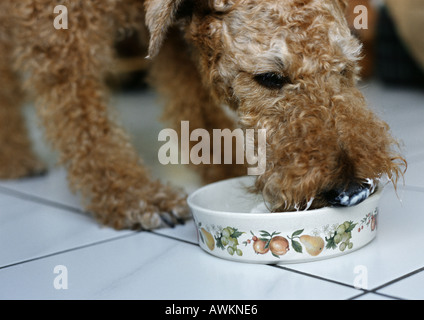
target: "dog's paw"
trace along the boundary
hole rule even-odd
[[[126,222],[129,228],[134,229],[138,229],[149,230],[161,228],[173,228],[179,224],[184,224],[189,218],[188,214],[181,215],[181,212],[189,212],[187,205],[176,208],[169,211],[163,211],[157,207],[152,210],[142,212],[138,213]]]
[[[131,214],[131,218],[128,222],[132,228],[140,228],[147,230],[170,227],[172,228],[179,224],[184,224],[186,220],[190,219],[191,215],[186,200],[186,195],[178,193],[171,189],[166,192],[163,191],[153,195],[148,201],[140,201],[139,210],[137,210]]]
[[[99,208],[96,203],[93,202],[91,211],[95,213],[96,217],[101,223],[112,227],[118,230],[125,229],[129,229],[138,230],[136,229],[149,230],[170,227],[174,227],[179,224],[184,224],[185,221],[191,218],[191,214],[186,201],[187,195],[180,190],[156,182],[151,184],[140,190],[129,190],[124,199],[119,199],[114,195],[110,196],[108,201],[102,203],[102,209]]]

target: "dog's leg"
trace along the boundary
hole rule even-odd
[[[12,179],[36,175],[43,173],[45,169],[43,164],[33,152],[22,112],[21,108],[22,100],[22,93],[18,77],[12,67],[12,60],[11,53],[12,49],[10,41],[3,35],[0,39],[0,136],[0,179]]]
[[[185,195],[180,191],[152,180],[125,132],[111,118],[108,112],[104,76],[113,61],[112,47],[115,28],[110,22],[113,9],[102,2],[93,2],[77,1],[69,4],[69,29],[57,30],[53,28],[53,19],[47,0],[46,4],[33,13],[27,8],[22,13],[25,24],[20,31],[20,60],[22,68],[28,72],[28,85],[35,91],[37,112],[44,127],[47,138],[59,153],[61,162],[68,169],[68,178],[72,189],[81,193],[88,211],[92,212],[100,222],[112,226],[117,229],[128,228],[143,228],[150,229],[176,223],[188,217]]]
[[[209,132],[211,145],[210,154],[211,163],[213,161],[213,147],[212,143],[213,129],[224,129],[228,128],[232,131],[236,126],[236,121],[232,119],[212,96],[209,90],[205,87],[203,83],[197,67],[186,50],[185,51],[186,44],[177,30],[172,30],[164,44],[158,56],[153,59],[153,63],[150,72],[150,77],[153,85],[166,100],[166,107],[163,118],[167,123],[181,135],[181,121],[189,121],[190,130],[201,128]],[[206,183],[212,182],[232,177],[243,175],[247,173],[245,166],[236,164],[235,157],[236,148],[233,142],[232,155],[233,159],[232,164],[207,164],[191,165],[198,172]],[[190,148],[198,142],[190,142]],[[225,154],[222,148],[221,155]]]

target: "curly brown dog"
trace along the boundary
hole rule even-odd
[[[32,151],[19,108],[24,90],[32,93],[40,121],[52,146],[59,151],[61,163],[66,167],[71,188],[83,194],[86,208],[102,223],[118,228],[154,228],[177,222],[189,216],[184,193],[151,178],[124,131],[109,115],[105,75],[113,69],[115,59],[114,40],[128,30],[136,30],[146,45],[151,62],[150,75],[152,83],[167,100],[165,117],[178,132],[182,120],[190,121],[191,129],[202,128],[206,129],[235,128],[236,124],[220,106],[226,104],[236,111],[242,128],[267,129],[266,170],[257,180],[256,187],[274,211],[316,208],[328,205],[352,205],[360,200],[344,203],[346,198],[353,199],[386,174],[395,184],[407,162],[395,151],[397,144],[390,134],[388,125],[375,116],[356,87],[361,46],[349,31],[343,12],[345,5],[343,0],[79,0],[70,1],[29,0],[1,0],[0,8],[0,178],[17,178],[34,174],[44,168]],[[233,165],[196,166],[206,182],[244,174],[245,167]],[[54,29],[54,7],[59,4],[66,6],[69,14],[69,29]]]

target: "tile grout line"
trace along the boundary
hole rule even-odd
[[[396,283],[406,279],[408,278],[424,271],[424,267],[422,267],[420,268],[415,270],[404,275],[394,279],[382,285],[378,286],[370,291],[374,293],[378,293],[377,291]]]
[[[196,246],[200,246],[198,245],[200,244],[186,240],[176,237],[175,237],[168,235],[162,234],[156,231],[150,231],[146,230],[146,232],[148,232],[158,236],[167,238],[173,240],[174,240],[188,244]]]
[[[364,296],[368,294],[368,292],[364,292],[360,293],[356,295],[346,299],[344,300],[352,301],[350,300],[355,300],[360,297]]]
[[[295,273],[309,277],[328,282],[347,287],[360,291],[362,291],[362,294],[366,294],[372,291],[366,289],[356,288],[352,285],[346,284],[346,283],[331,279],[316,275],[297,270],[283,266],[279,265],[270,265],[270,266],[282,269],[291,272]]]
[[[359,291],[363,291],[363,294],[369,293],[369,291],[364,289],[358,289],[353,286],[354,285],[349,285],[345,283],[336,281],[331,279],[329,279],[315,275],[303,272],[297,270],[274,264],[267,264],[267,266],[281,269],[290,272],[296,273],[305,276],[314,278],[323,281],[325,281],[355,289]],[[167,235],[160,234],[153,231],[152,233],[156,234],[156,235],[168,238],[186,243],[197,246],[199,246],[198,243],[194,243],[189,241],[177,238]]]
[[[359,296],[366,295],[364,294],[371,293],[376,293],[369,290],[356,288],[352,285],[349,285],[345,283],[330,279],[315,275],[289,268],[280,265],[272,264],[267,264],[267,266],[281,269],[286,271],[295,273],[308,277],[314,278],[319,280],[333,283],[339,285],[347,287],[360,291],[362,291],[363,292],[357,296]],[[153,231],[149,231],[152,233],[159,236],[168,238],[189,244],[197,246],[199,246],[198,243],[193,243],[193,242],[177,238],[171,236],[158,233],[157,233]]]
[[[390,281],[371,290],[366,289],[356,288],[352,285],[319,276],[286,267],[280,265],[268,264],[268,266],[299,274],[305,276],[351,288],[363,292],[345,300],[353,300],[367,294],[374,294],[397,300],[405,300],[402,298],[378,292],[376,291],[379,290],[423,271],[424,271],[424,267],[421,268]],[[198,244],[190,241],[164,234],[158,233],[154,231],[145,230],[143,231],[136,231],[132,233],[88,244],[68,249],[37,257],[3,266],[0,266],[0,271],[4,269],[31,262],[74,251],[87,248],[122,239],[134,236],[142,232],[147,232],[162,237],[192,245],[199,246]]]
[[[398,297],[385,294],[374,292],[364,292],[360,294],[359,294],[345,300],[357,300],[357,298],[359,298],[363,296],[365,296],[369,294],[373,294],[384,297],[389,298],[395,300],[406,300],[406,299]]]
[[[385,297],[396,300],[409,300],[404,298],[399,297],[386,294],[382,293],[374,292],[372,293],[380,296]]]
[[[420,272],[424,270],[424,267],[415,271],[398,278],[387,283],[370,290],[368,289],[355,288],[353,285],[346,284],[346,283],[334,280],[316,275],[304,272],[283,266],[274,264],[268,264],[268,266],[281,269],[286,271],[296,273],[308,277],[314,278],[319,280],[328,282],[347,287],[357,290],[361,293],[345,300],[353,300],[361,296],[368,294],[374,294],[393,299],[398,300],[406,300],[402,298],[382,293],[376,292],[384,287],[406,278]],[[193,243],[193,242],[178,238],[167,235],[161,234],[154,231],[147,231],[154,234],[158,236],[167,238],[195,246],[199,246],[198,243]]]
[[[40,260],[58,255],[70,252],[77,251],[77,250],[92,247],[106,243],[130,237],[139,233],[141,232],[134,232],[132,233],[112,238],[106,239],[75,247],[55,252],[41,256],[36,257],[6,265],[2,266],[0,266],[0,271],[8,268]]]
[[[19,191],[14,190],[3,186],[0,186],[0,193],[2,193],[6,195],[24,200],[34,202],[43,205],[53,207],[55,208],[73,212],[75,213],[87,215],[89,213],[81,209],[67,205],[57,202],[43,198]]]
[[[47,258],[52,256],[85,248],[120,239],[138,234],[140,232],[148,232],[152,234],[192,245],[198,246],[198,243],[196,243],[175,237],[158,233],[154,231],[144,230],[140,230],[130,234],[100,241],[60,251],[55,252],[50,254],[29,259],[20,261],[9,265],[0,266],[0,270],[26,263]],[[66,205],[56,202],[18,191],[2,186],[0,186],[0,193],[13,197],[28,201],[31,201],[43,205],[53,207],[64,210],[69,211],[80,214],[90,214],[78,208],[77,208]]]
[[[279,268],[287,271],[296,273],[321,280],[363,291],[362,293],[349,299],[354,299],[369,293],[371,293],[395,299],[402,299],[400,298],[376,292],[379,290],[416,274],[424,270],[424,267],[416,270],[398,278],[392,280],[371,290],[361,289],[357,289],[352,285],[315,275],[278,265],[268,265],[270,266]],[[60,209],[69,211],[80,214],[88,214],[88,213],[78,208],[70,206],[50,200],[18,191],[2,186],[0,186],[0,192],[6,195],[21,199],[38,203],[44,205],[54,207]],[[134,232],[134,233],[127,235],[104,240],[81,246],[60,251],[43,256],[33,258],[4,266],[0,266],[0,270],[22,264],[65,253],[105,243],[134,235],[139,232]],[[198,243],[196,243],[168,235],[163,234],[153,231],[145,231],[156,235],[188,244],[198,246]],[[424,188],[405,185],[403,188],[410,191],[419,191],[423,192]]]
[[[345,283],[330,279],[304,272],[289,268],[279,265],[269,265],[271,266],[280,268],[285,270],[303,275],[321,280],[331,282],[340,285],[352,288],[363,292],[346,300],[352,300],[364,295],[369,294],[374,294],[394,299],[399,300],[405,300],[405,298],[402,298],[378,292],[378,291],[386,287],[398,282],[424,271],[424,267],[418,269],[402,276],[392,280],[382,285],[376,287],[372,289],[366,289],[356,288],[352,285],[349,285]]]
[[[386,287],[403,280],[415,275],[419,273],[424,271],[424,267],[420,268],[416,270],[394,279],[372,289],[368,289],[356,288],[352,285],[347,284],[345,283],[315,275],[286,267],[278,265],[270,265],[272,266],[307,276],[321,280],[331,282],[340,285],[352,288],[363,292],[347,300],[351,300],[369,293],[376,294],[382,296],[387,297],[398,300],[404,300],[406,299],[378,292],[380,290]]]
[[[92,247],[113,241],[131,237],[143,232],[150,233],[159,236],[174,240],[188,244],[198,246],[198,244],[182,239],[170,236],[157,233],[153,231],[143,230],[139,231],[135,231],[131,233],[111,238],[102,240],[79,246],[63,250],[40,256],[25,260],[2,266],[0,266],[0,270],[5,269],[19,265],[36,261],[40,260],[54,256],[87,248]]]

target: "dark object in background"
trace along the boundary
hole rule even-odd
[[[399,36],[394,23],[386,7],[382,7],[380,11],[377,27],[375,71],[376,71],[376,76],[384,83],[390,85],[415,86],[424,86],[424,73],[418,63],[416,62]]]
[[[117,73],[108,75],[107,82],[109,87],[116,91],[139,91],[148,88],[147,82],[145,81],[147,73],[148,62],[145,58],[147,55],[147,48],[143,46],[140,40],[140,36],[136,31],[132,31],[123,38],[115,43],[116,54],[118,59],[117,66]]]

